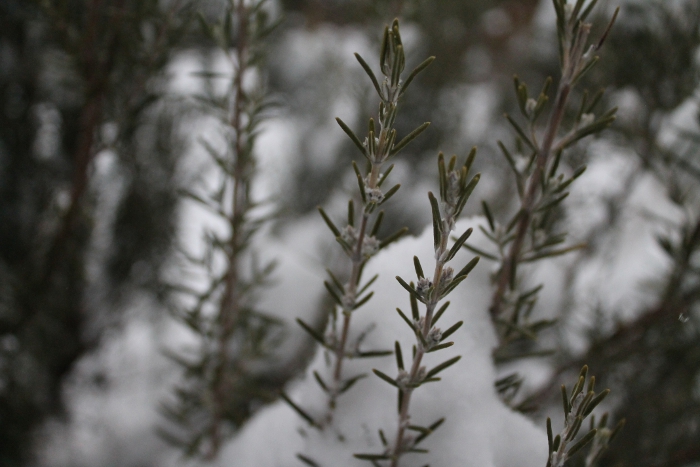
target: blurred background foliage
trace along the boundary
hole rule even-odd
[[[66,416],[62,388],[80,360],[100,348],[104,335],[124,327],[132,297],[146,294],[152,301],[147,313],[161,315],[170,296],[163,271],[173,258],[178,233],[179,189],[192,177],[183,122],[195,111],[193,104],[170,93],[174,62],[185,53],[199,57],[206,68],[214,48],[193,19],[196,10],[213,19],[223,10],[222,2],[173,0],[0,0],[0,466],[35,465],[36,435],[50,418]],[[620,0],[601,4],[623,7],[600,64],[582,88],[606,88],[605,105],[621,105],[620,119],[600,137],[611,148],[622,148],[634,168],[618,180],[619,189],[601,196],[606,212],[597,226],[575,235],[589,245],[571,264],[565,285],[575,282],[578,265],[602,252],[623,221],[628,198],[638,180],[651,174],[683,214],[683,220],[663,229],[658,238],[671,263],[652,304],[621,319],[604,303],[599,304],[584,345],[572,345],[560,338],[550,381],[519,396],[539,419],[559,404],[557,386],[586,363],[615,396],[611,409],[617,418],[627,417],[627,426],[600,464],[606,466],[690,466],[700,462],[700,144],[698,101],[700,5],[696,0]],[[372,109],[371,90],[347,47],[378,48],[382,25],[400,14],[410,57],[438,56],[428,72],[421,75],[402,104],[399,134],[429,120],[433,123],[397,166],[405,190],[419,192],[437,149],[462,155],[473,145],[481,147],[476,169],[484,174],[482,195],[499,215],[514,207],[515,188],[494,142],[510,137],[502,113],[515,111],[511,76],[515,72],[534,89],[558,68],[550,1],[529,0],[282,0],[269,4],[273,15],[286,18],[270,39],[264,80],[279,104],[277,117],[294,123],[295,143],[289,150],[291,174],[283,182],[278,227],[330,201],[344,179],[354,150],[335,126],[334,117],[341,115],[352,128]],[[418,232],[429,220],[409,195],[399,200],[402,217],[396,222]],[[592,143],[584,142],[563,162],[575,168],[590,159]],[[268,395],[285,382],[274,375],[258,382]],[[571,296],[559,312],[563,326],[573,326]],[[238,423],[254,411],[243,403]],[[93,380],[95,387],[110,386],[98,373]],[[254,387],[240,390],[258,403]]]

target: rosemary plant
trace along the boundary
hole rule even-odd
[[[566,189],[585,170],[581,167],[567,179],[558,171],[563,151],[586,136],[599,132],[614,120],[615,108],[596,118],[593,112],[603,93],[589,99],[585,93],[572,127],[563,137],[558,137],[573,87],[598,59],[594,54],[602,45],[614,21],[617,11],[598,43],[587,47],[591,24],[584,22],[596,4],[595,0],[584,8],[584,0],[571,4],[563,0],[556,1],[562,73],[552,110],[540,141],[535,125],[546,107],[551,79],[547,80],[537,99],[529,97],[526,85],[516,77],[515,84],[520,109],[528,124],[525,130],[513,117],[505,116],[517,133],[516,148],[520,154],[529,151],[529,157],[517,160],[502,142],[498,143],[515,174],[521,208],[504,226],[496,223],[487,204],[482,205],[490,230],[481,229],[497,248],[498,254],[491,254],[466,243],[473,230],[469,229],[449,242],[456,221],[480,177],[467,177],[477,150],[473,150],[460,168],[454,156],[446,163],[442,153],[438,157],[440,201],[429,192],[433,220],[435,263],[433,277],[427,277],[418,258],[414,257],[416,284],[397,277],[398,283],[410,293],[411,317],[398,308],[398,313],[417,338],[410,365],[404,363],[404,354],[398,340],[393,347],[399,374],[395,378],[375,368],[374,374],[398,390],[398,417],[396,433],[390,441],[381,429],[378,436],[384,448],[382,453],[357,453],[355,458],[371,462],[374,466],[389,465],[398,467],[403,454],[426,452],[419,444],[444,422],[444,417],[427,426],[411,424],[411,395],[425,383],[440,381],[438,374],[458,362],[461,356],[453,356],[429,370],[422,364],[424,354],[445,349],[454,344],[445,340],[462,326],[462,320],[443,331],[435,326],[450,304],[439,306],[441,301],[463,281],[479,261],[477,256],[457,273],[447,265],[462,247],[500,263],[490,313],[497,328],[500,345],[495,358],[503,358],[506,344],[524,338],[531,338],[554,321],[524,322],[534,307],[541,286],[522,291],[516,272],[518,265],[563,254],[582,246],[578,245],[562,247],[566,234],[550,232],[551,221],[556,209],[568,194]],[[401,90],[391,91],[401,69],[388,66],[385,57],[394,49],[401,51],[397,22],[385,32],[380,62],[385,79],[381,86],[365,62],[357,56],[381,97],[379,133],[370,119],[368,137],[362,143],[340,119],[339,124],[369,161],[366,175],[354,165],[359,185],[363,210],[359,230],[355,226],[354,201],[349,202],[347,228],[339,229],[321,208],[320,213],[352,262],[349,282],[344,284],[332,274],[326,286],[335,301],[329,336],[323,336],[301,320],[302,327],[335,356],[333,382],[326,382],[314,371],[317,382],[330,398],[326,420],[316,420],[284,395],[286,401],[313,426],[320,429],[331,422],[337,396],[353,385],[363,374],[342,378],[343,358],[385,355],[390,351],[359,352],[347,353],[346,346],[352,312],[371,298],[372,291],[363,296],[375,277],[361,287],[359,281],[365,262],[376,250],[366,248],[366,242],[375,243],[376,224],[366,238],[367,223],[375,208],[386,199],[380,191],[373,199],[372,193],[387,177],[379,175],[379,167],[390,155],[395,132],[391,127],[396,104],[389,98],[401,95]],[[568,444],[577,434],[581,422],[608,393],[594,396],[592,379],[585,399],[578,397],[584,383],[578,383],[569,405],[566,431],[555,446],[550,441],[550,459],[561,464],[596,435],[595,429],[569,449]],[[507,392],[520,384],[517,375],[511,375],[496,383],[500,391]],[[600,434],[589,457],[595,459],[610,440]],[[318,465],[310,458],[299,454],[299,459],[312,466]],[[342,326],[338,332],[338,309],[342,314]],[[399,63],[404,59],[397,54],[392,62]],[[424,313],[420,312],[419,302],[425,305]],[[424,128],[419,126],[407,139]],[[394,194],[398,185],[387,193]]]
[[[300,319],[296,320],[333,358],[332,380],[325,382],[317,372],[313,375],[328,398],[328,410],[323,420],[315,420],[285,394],[281,395],[299,414],[313,426],[320,429],[332,423],[337,398],[366,374],[348,376],[343,373],[343,364],[346,359],[386,356],[392,354],[392,350],[360,350],[361,341],[350,343],[348,339],[353,313],[369,301],[374,294],[369,289],[378,276],[373,277],[362,283],[362,272],[369,259],[379,251],[405,234],[407,229],[403,228],[381,240],[377,238],[385,212],[377,209],[392,197],[400,188],[399,183],[383,192],[382,187],[394,166],[384,168],[387,162],[428,127],[429,123],[424,123],[398,141],[394,124],[397,116],[399,100],[415,77],[433,61],[434,57],[430,57],[421,63],[402,81],[401,76],[405,66],[405,56],[398,23],[396,19],[390,27],[385,27],[381,48],[379,64],[384,79],[380,82],[370,67],[358,53],[354,55],[369,77],[380,99],[378,124],[373,118],[369,119],[368,133],[363,142],[339,117],[337,122],[367,160],[364,172],[353,162],[359,190],[360,205],[356,212],[354,199],[348,202],[347,225],[340,229],[321,207],[319,212],[349,260],[349,272],[345,283],[329,270],[329,278],[325,285],[334,302],[330,315],[329,330],[323,335]]]
[[[450,234],[454,230],[456,221],[479,180],[479,173],[469,179],[469,172],[476,153],[474,148],[467,157],[463,166],[458,168],[456,155],[452,157],[447,165],[442,154],[438,156],[440,191],[440,203],[431,191],[428,195],[432,210],[435,262],[434,273],[432,279],[426,277],[418,257],[414,257],[414,265],[418,283],[408,283],[397,275],[397,281],[409,292],[411,305],[411,320],[397,307],[399,315],[416,336],[416,343],[413,349],[413,358],[410,367],[405,367],[402,350],[398,340],[395,344],[395,354],[398,370],[397,378],[393,378],[377,369],[373,370],[377,376],[398,389],[398,407],[399,415],[396,434],[392,443],[388,443],[383,431],[379,431],[381,441],[386,450],[380,454],[355,454],[357,458],[374,462],[389,461],[392,467],[397,467],[403,454],[411,452],[428,452],[418,447],[419,443],[430,435],[445,419],[440,419],[427,427],[410,424],[410,405],[412,392],[425,383],[440,381],[438,374],[460,360],[461,356],[452,357],[429,370],[421,364],[425,354],[445,349],[455,344],[445,340],[462,326],[463,321],[459,321],[443,331],[435,326],[450,304],[446,302],[438,309],[439,303],[463,281],[480,260],[476,256],[457,273],[447,265],[459,251],[472,232],[470,227],[449,247]],[[425,305],[425,314],[420,313],[418,301]],[[417,436],[409,436],[409,432],[419,433]]]
[[[488,221],[489,229],[481,229],[495,246],[495,252],[484,251],[468,244],[463,246],[487,259],[497,262],[499,266],[494,278],[495,289],[491,300],[490,313],[498,331],[501,345],[495,354],[497,362],[534,354],[516,354],[508,345],[516,341],[535,339],[540,331],[555,323],[551,320],[530,321],[529,317],[536,303],[538,294],[543,285],[529,286],[518,273],[523,266],[543,259],[565,254],[585,246],[581,244],[565,245],[567,234],[552,227],[558,209],[567,197],[569,186],[585,171],[585,166],[577,169],[568,177],[559,170],[563,152],[586,136],[598,133],[610,125],[615,119],[616,107],[596,115],[595,110],[603,95],[602,91],[591,97],[584,91],[571,127],[561,135],[572,92],[579,81],[598,61],[596,54],[602,46],[617,16],[617,9],[605,31],[596,43],[588,44],[592,24],[585,22],[598,2],[554,0],[556,14],[561,73],[553,104],[543,130],[538,130],[538,123],[545,112],[552,78],[546,80],[540,93],[535,97],[530,96],[526,85],[516,75],[513,82],[524,125],[510,115],[504,115],[515,132],[515,153],[499,140],[498,145],[513,172],[520,202],[519,209],[507,220],[500,222],[494,218],[487,203],[482,202],[483,212]]]
[[[252,400],[268,402],[274,396],[260,387],[255,373],[249,367],[268,358],[270,347],[278,336],[278,321],[256,309],[256,296],[267,283],[274,268],[274,262],[260,264],[251,248],[251,242],[267,218],[254,211],[261,204],[251,198],[251,184],[255,169],[255,140],[266,104],[266,96],[260,82],[251,90],[244,83],[245,73],[255,68],[262,58],[263,40],[273,28],[263,7],[265,1],[230,0],[222,24],[210,25],[200,16],[202,28],[224,53],[234,70],[227,93],[223,98],[214,95],[199,97],[210,113],[219,116],[227,146],[222,153],[210,141],[202,140],[202,144],[215,164],[220,181],[213,191],[201,194],[186,189],[182,194],[216,215],[228,227],[225,235],[210,231],[204,234],[205,251],[202,257],[187,257],[193,268],[205,271],[208,282],[203,291],[181,286],[176,288],[194,304],[183,310],[175,310],[175,316],[197,336],[199,347],[195,352],[173,353],[172,357],[184,368],[184,380],[175,390],[175,402],[163,404],[163,412],[176,426],[161,431],[165,438],[184,448],[187,455],[200,455],[208,459],[216,458],[224,440],[250,416]],[[207,80],[213,78],[206,71],[203,75]]]
[[[549,453],[546,467],[563,467],[566,461],[582,448],[593,441],[590,451],[585,460],[585,467],[593,467],[602,453],[623,427],[625,423],[624,418],[611,430],[607,428],[607,413],[602,416],[598,425],[595,424],[595,417],[591,415],[589,431],[580,438],[576,439],[583,422],[611,391],[607,389],[597,394],[595,392],[595,377],[591,377],[588,381],[586,391],[583,390],[586,383],[588,367],[584,366],[581,371],[578,379],[572,390],[571,394],[567,394],[566,385],[561,385],[562,398],[565,417],[564,427],[560,433],[553,437],[551,419],[547,417],[547,430]]]

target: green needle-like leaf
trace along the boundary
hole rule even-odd
[[[376,281],[379,276],[378,274],[375,274],[367,283],[358,290],[357,295],[361,295],[363,293]]]
[[[321,377],[317,371],[313,371],[313,373],[314,377],[320,386],[324,391],[324,392],[328,392],[328,388],[324,381],[323,381]]]
[[[355,218],[354,211],[354,203],[352,199],[350,199],[348,203],[348,224],[352,227],[354,227],[354,216]]]
[[[420,315],[418,306],[418,302],[415,295],[410,295],[410,302],[412,314],[412,317],[415,322],[418,322],[420,319]],[[413,282],[409,285],[413,286]]]
[[[353,306],[353,310],[359,308],[365,304],[371,299],[375,292],[371,292],[361,299],[357,301],[355,305]]]
[[[414,256],[413,260],[414,264],[414,267],[418,278],[424,278],[424,272],[420,263],[419,257],[415,256]]]
[[[488,222],[490,230],[493,232],[495,231],[495,225],[493,217],[486,201],[482,199],[482,210]]]
[[[426,380],[436,375],[442,371],[453,365],[458,362],[461,358],[461,356],[456,356],[438,365],[429,371],[426,375]]]
[[[332,272],[328,269],[326,269],[327,272],[331,278],[334,284],[340,292],[344,294],[345,290],[343,285]]]
[[[413,324],[403,312],[398,308],[396,308],[397,311],[401,317],[411,329],[414,332],[416,332],[416,330]]]
[[[423,70],[426,68],[435,60],[435,56],[429,57],[416,67],[408,76],[401,86],[401,90],[399,96],[403,95],[403,94],[416,76]]]
[[[403,236],[408,232],[408,229],[409,228],[405,227],[390,235],[380,242],[379,249],[383,249],[384,248],[388,245],[399,239]]]
[[[411,132],[401,140],[392,147],[390,154],[390,156],[394,156],[409,143],[424,131],[430,124],[430,122],[425,122]]]
[[[396,275],[396,279],[401,285],[403,287],[413,296],[419,301],[423,302],[423,299],[414,288],[404,281],[401,277],[397,276]]]
[[[561,389],[561,391],[563,404],[564,414],[568,415],[571,409],[571,408],[567,394],[566,386],[562,384]]]
[[[534,151],[538,150],[529,137],[515,120],[507,114],[504,115],[508,121],[513,127],[524,142]]]
[[[321,334],[303,321],[298,318],[296,320],[299,325],[313,338],[323,346],[327,347],[325,340],[322,334]]]
[[[424,433],[418,436],[415,441],[415,445],[419,443],[432,433],[444,423],[445,419],[446,418],[440,418],[435,422],[428,427],[429,432],[428,433]]]
[[[478,263],[480,259],[480,257],[476,256],[478,257],[473,258],[463,269],[459,271],[455,277],[455,279],[465,276],[467,276],[474,268]]]
[[[345,392],[355,385],[355,383],[364,378],[368,376],[367,374],[360,374],[356,376],[342,382],[339,392],[341,394]]]
[[[393,386],[398,388],[396,381],[384,373],[376,369],[371,370],[380,378]]]
[[[284,392],[280,392],[280,396],[292,409],[312,426],[316,428],[320,428],[317,422],[306,412],[289,398]]]
[[[467,185],[462,192],[460,196],[459,203],[458,203],[456,215],[459,215],[466,204],[473,191],[479,182],[481,174],[477,173]]]
[[[568,451],[568,457],[572,456],[591,441],[595,436],[598,430],[594,429],[590,431],[571,447]]]
[[[341,297],[337,292],[331,285],[328,281],[324,281],[324,285],[330,294],[333,298],[337,305],[343,307],[343,302]]]
[[[358,352],[352,355],[352,357],[363,358],[371,358],[387,356],[394,354],[392,350],[374,350],[372,351],[366,351]]]
[[[398,185],[393,186],[384,196],[383,200],[379,203],[379,205],[383,205],[385,203],[399,190],[401,185],[397,184]]]
[[[429,353],[444,349],[450,347],[454,345],[454,342],[445,342],[447,343],[442,343],[435,346],[426,351],[426,353]]]
[[[395,349],[394,353],[396,358],[397,366],[399,370],[404,370],[404,363],[401,349],[400,345],[398,341],[395,341]]]
[[[380,98],[384,99],[383,95],[380,88],[379,83],[375,75],[369,66],[361,56],[356,52],[354,55],[364,70],[370,78],[374,87]]]
[[[390,456],[385,454],[353,454],[354,457],[361,460],[371,460],[369,461],[378,460],[386,460],[390,459]]]
[[[606,389],[592,399],[584,411],[583,414],[584,417],[588,416],[603,399],[610,393],[610,389]]]
[[[296,456],[297,458],[306,464],[311,467],[320,467],[318,463],[317,463],[311,459],[297,452]]]
[[[378,213],[378,214],[372,228],[370,232],[370,236],[376,236],[378,233],[382,223],[384,216],[384,212],[383,210]]]
[[[443,153],[441,152],[438,156],[438,168],[439,178],[440,196],[441,200],[445,201],[447,194],[447,174],[445,166]]]
[[[395,164],[391,164],[386,170],[380,177],[377,183],[377,187],[381,187],[384,182],[393,169]]]
[[[459,321],[445,331],[443,332],[441,337],[440,342],[444,341],[447,338],[460,328],[464,323],[463,321]]]
[[[469,228],[459,237],[450,250],[446,259],[446,261],[449,261],[454,258],[454,257],[471,234],[473,230],[472,228]]]
[[[339,237],[341,236],[341,232],[340,231],[331,220],[329,217],[321,207],[317,207],[317,208],[330,230],[334,233],[335,237]]]
[[[432,212],[433,227],[434,239],[434,247],[436,251],[441,242],[442,234],[442,221],[437,199],[435,197],[432,192],[429,192],[428,195],[430,201]]]
[[[360,140],[355,134],[340,118],[336,118],[336,120],[339,125],[343,130],[350,138],[366,158],[367,156],[368,158],[366,149]]]
[[[443,314],[447,309],[449,307],[450,303],[451,302],[447,301],[438,310],[433,317],[431,322],[431,326],[434,326],[438,321]]]

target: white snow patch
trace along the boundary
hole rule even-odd
[[[487,311],[491,288],[487,266],[479,265],[470,276],[450,297],[452,305],[439,324],[445,329],[461,318],[466,324],[452,336],[456,344],[447,350],[426,355],[424,362],[428,368],[456,355],[461,355],[463,359],[443,373],[441,382],[423,386],[414,392],[411,407],[412,423],[426,426],[445,416],[446,423],[422,444],[432,453],[407,455],[402,460],[402,466],[424,465],[427,461],[434,466],[524,467],[541,465],[546,457],[546,436],[531,421],[505,407],[494,392],[495,373],[491,354],[497,340]],[[234,462],[261,467],[284,465],[304,465],[294,458],[299,452],[322,465],[365,466],[365,462],[353,458],[353,453],[382,451],[376,431],[381,428],[390,438],[397,428],[396,391],[370,372],[374,367],[392,376],[398,372],[393,357],[348,360],[344,368],[345,377],[369,374],[339,399],[332,426],[322,432],[309,428],[301,418],[282,402],[268,408],[257,417],[226,450],[219,465],[227,465]],[[409,310],[408,296],[394,278],[397,274],[411,280],[413,273],[412,256],[417,255],[425,266],[433,264],[432,232],[429,227],[421,236],[404,239],[378,254],[367,267],[365,277],[381,274],[372,289],[376,291],[375,297],[364,307],[354,312],[350,343],[362,332],[372,327],[362,346],[363,350],[392,349],[394,341],[399,341],[408,359],[415,337],[394,310],[397,306]],[[326,401],[320,387],[311,375],[316,370],[326,382],[331,380],[331,371],[322,351],[318,352],[304,378],[290,390],[291,397],[310,414],[320,417],[326,412]],[[484,220],[473,219],[458,223],[457,231],[461,231]],[[471,256],[461,253],[454,259],[457,266],[466,263]]]

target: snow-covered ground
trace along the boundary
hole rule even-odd
[[[461,355],[463,359],[442,373],[442,382],[422,386],[414,392],[411,405],[411,423],[426,426],[445,416],[447,421],[420,446],[430,450],[430,454],[407,455],[401,465],[418,466],[429,462],[434,466],[528,467],[541,465],[547,454],[546,437],[543,430],[524,417],[506,408],[496,395],[493,384],[495,373],[491,352],[497,341],[487,310],[490,293],[489,267],[481,263],[449,298],[452,304],[441,320],[443,330],[461,319],[466,324],[450,337],[456,344],[447,350],[428,354],[423,361],[428,369],[455,355]],[[360,374],[368,374],[339,399],[332,427],[321,433],[306,426],[306,422],[284,403],[280,402],[264,410],[227,449],[224,458],[246,465],[265,467],[296,464],[291,460],[299,452],[322,465],[364,466],[368,463],[352,458],[353,453],[381,453],[382,449],[377,433],[382,428],[389,438],[395,431],[398,421],[396,390],[370,372],[374,368],[392,376],[398,374],[394,357],[348,360],[344,370],[347,378]],[[410,309],[408,295],[395,279],[396,274],[415,281],[412,256],[417,255],[426,267],[433,263],[432,226],[417,237],[407,238],[389,247],[372,259],[366,269],[366,278],[380,274],[374,286],[375,296],[367,305],[354,313],[350,341],[371,327],[363,343],[362,350],[391,349],[395,341],[399,341],[407,358],[416,338],[396,312],[394,308]],[[290,389],[291,397],[314,417],[323,418],[327,401],[311,373],[316,370],[325,381],[332,379],[323,351],[319,350],[305,376]],[[480,217],[459,222],[456,230],[460,232],[484,222]],[[462,252],[454,260],[459,267],[471,259],[471,255]]]

